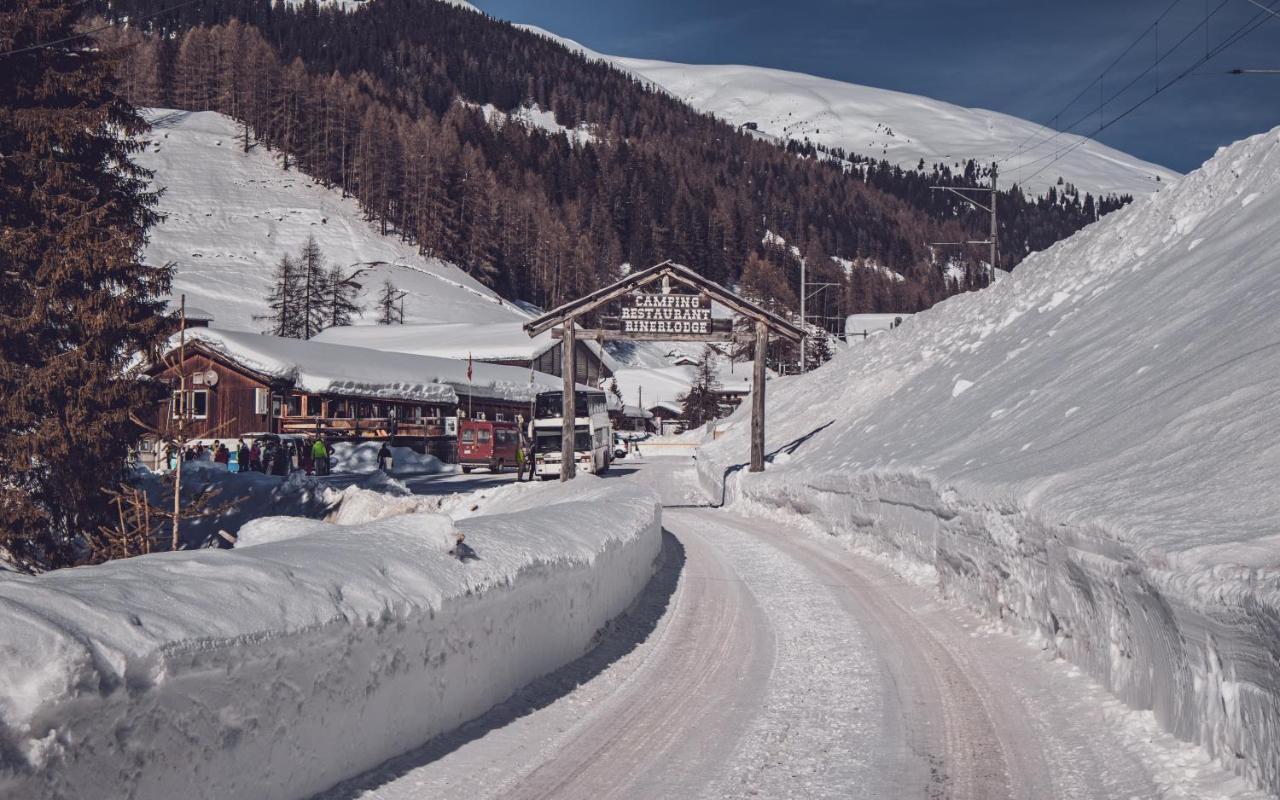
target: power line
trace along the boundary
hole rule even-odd
[[[1161,62],[1170,56],[1179,48],[1200,28],[1207,26],[1208,21],[1228,4],[1230,0],[1222,0],[1216,8],[1206,14],[1205,18],[1185,35],[1171,48],[1162,55],[1157,50],[1156,57],[1152,64],[1145,69],[1109,97],[1100,96],[1097,112],[1100,118],[1099,131],[1102,127],[1102,111],[1106,105],[1119,98],[1146,76],[1156,69]],[[1028,152],[1039,148],[1064,135],[1081,124],[1095,113],[1095,109],[1090,109],[1069,125],[1057,131],[1050,136],[1022,152]],[[1039,163],[1040,159],[1014,168],[1014,172],[1024,169],[1032,164]],[[1145,38],[1147,32],[1157,27],[1159,19],[1139,38]],[[1086,90],[1105,78],[1105,71],[1103,76],[1090,85]],[[1006,161],[1022,153],[1016,153],[1003,159]],[[1125,55],[1132,49],[1132,45],[1125,51]],[[1164,14],[1172,10],[1172,5]]]
[[[81,38],[88,37],[115,26],[115,21],[99,27],[55,40],[6,51],[0,53],[0,58],[4,58],[51,47]],[[130,22],[141,22],[203,1],[201,0],[185,0],[185,1],[149,14],[130,19]]]
[[[997,159],[997,163],[1003,163],[1019,154],[1025,144],[1043,129],[1054,123],[1095,85],[1099,84],[1109,72],[1143,40],[1182,0],[1175,0],[1136,38],[1089,84],[1084,87],[1079,93],[1060,109],[1050,120],[1048,124],[1042,124],[1017,145],[1012,152],[1002,158]],[[1032,149],[1041,145],[1035,144]]]
[[[1120,121],[1164,91],[1194,72],[1197,68],[1218,55],[1265,23],[1267,19],[1264,15],[1258,14],[1239,28],[1233,34],[1163,86],[1158,86],[1154,91],[1120,114],[1104,124],[1091,134],[1081,136],[1077,141],[1033,162],[1019,166],[1015,170],[1020,170],[1049,159],[1047,163],[1035,172],[1021,180],[1025,182],[1032,180],[1063,157],[1094,138],[1100,132]],[[1275,16],[1280,17],[1269,6],[1262,9]]]

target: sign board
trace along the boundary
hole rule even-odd
[[[620,320],[622,334],[655,334],[710,335],[713,331],[710,297],[704,293],[663,293],[635,290],[622,297]]]

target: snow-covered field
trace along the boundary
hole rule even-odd
[[[594,59],[605,60],[702,111],[709,112],[737,126],[755,122],[763,138],[805,140],[913,168],[920,162],[954,164],[973,158],[984,164],[1017,152],[1001,166],[1005,186],[1014,181],[1035,194],[1042,194],[1062,176],[1082,191],[1130,193],[1138,197],[1158,190],[1179,174],[1093,141],[1083,144],[1030,181],[1026,180],[1044,164],[1043,158],[1078,140],[1074,135],[1060,135],[1038,147],[1032,146],[1055,133],[1027,120],[992,111],[967,108],[921,96],[762,67],[738,65],[696,65],[603,55],[533,25],[524,27],[551,38]]]
[[[284,254],[296,254],[309,235],[314,235],[330,265],[366,269],[360,301],[366,309],[364,324],[377,321],[376,300],[385,279],[407,294],[404,304],[406,322],[524,322],[529,316],[450,263],[419,255],[416,246],[385,235],[363,218],[356,201],[294,169],[283,171],[277,154],[257,146],[246,154],[237,138],[237,123],[218,113],[155,109],[147,112],[154,128],[148,136],[149,146],[134,158],[140,166],[156,171],[155,184],[165,190],[158,207],[166,220],[152,230],[144,256],[148,264],[176,263],[173,295],[186,294],[188,304],[212,312],[216,327],[260,331],[266,325],[253,317],[264,314],[274,266]]]
[[[660,506],[644,487],[586,477],[568,486],[548,485],[502,493],[486,501],[486,515],[457,520],[418,512],[345,527],[314,520],[264,518],[244,527],[238,548],[155,555],[36,576],[0,576],[0,796],[26,799],[116,796],[138,798],[303,798],[378,764],[485,711],[520,687],[586,652],[599,628],[626,609],[651,576],[660,544]],[[457,531],[479,558],[464,563],[447,554]]]
[[[747,458],[747,415],[740,411],[723,437],[699,450],[700,473],[712,485],[729,475],[729,498],[745,509],[803,517],[818,529],[930,569],[943,593],[1042,639],[1045,647],[1078,665],[1132,707],[1152,710],[1159,723],[1180,738],[1201,744],[1226,767],[1275,792],[1280,790],[1280,512],[1280,419],[1275,412],[1280,366],[1273,311],[1280,292],[1280,134],[1280,128],[1223,149],[1199,171],[1024,262],[1012,276],[984,291],[954,297],[802,378],[772,383],[769,398],[769,469],[761,476],[733,468]]]

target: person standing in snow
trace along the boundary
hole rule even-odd
[[[219,444],[214,453],[214,462],[223,465],[228,465],[230,460],[230,454],[228,448],[223,444]]]
[[[535,450],[533,440],[526,440],[524,447],[524,458],[526,466],[528,470],[528,480],[532,482],[535,478],[535,471],[536,467],[535,460]]]
[[[393,455],[388,443],[384,441],[378,454],[378,459],[379,469],[389,474],[393,467]]]
[[[315,469],[316,474],[320,476],[328,476],[330,464],[329,457],[329,452],[323,438],[317,438],[312,446],[311,454]]]
[[[525,447],[523,442],[516,448],[517,478],[518,482],[522,482],[524,479],[525,461]]]
[[[250,450],[242,438],[238,441],[237,454],[237,463],[238,471],[242,472],[250,470]]]
[[[261,449],[258,442],[255,440],[250,449],[249,456],[249,469],[256,472],[261,471]]]

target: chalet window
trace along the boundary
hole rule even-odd
[[[188,417],[195,419],[208,419],[208,390],[189,390],[184,393],[180,391],[174,391],[171,406],[173,419]]]
[[[283,404],[281,395],[272,395],[271,400],[271,416],[274,418],[280,418]]]
[[[257,415],[267,415],[269,411],[269,395],[267,389],[259,387],[254,389],[254,413]]]
[[[291,394],[287,399],[287,416],[295,417],[302,415],[302,395]]]

